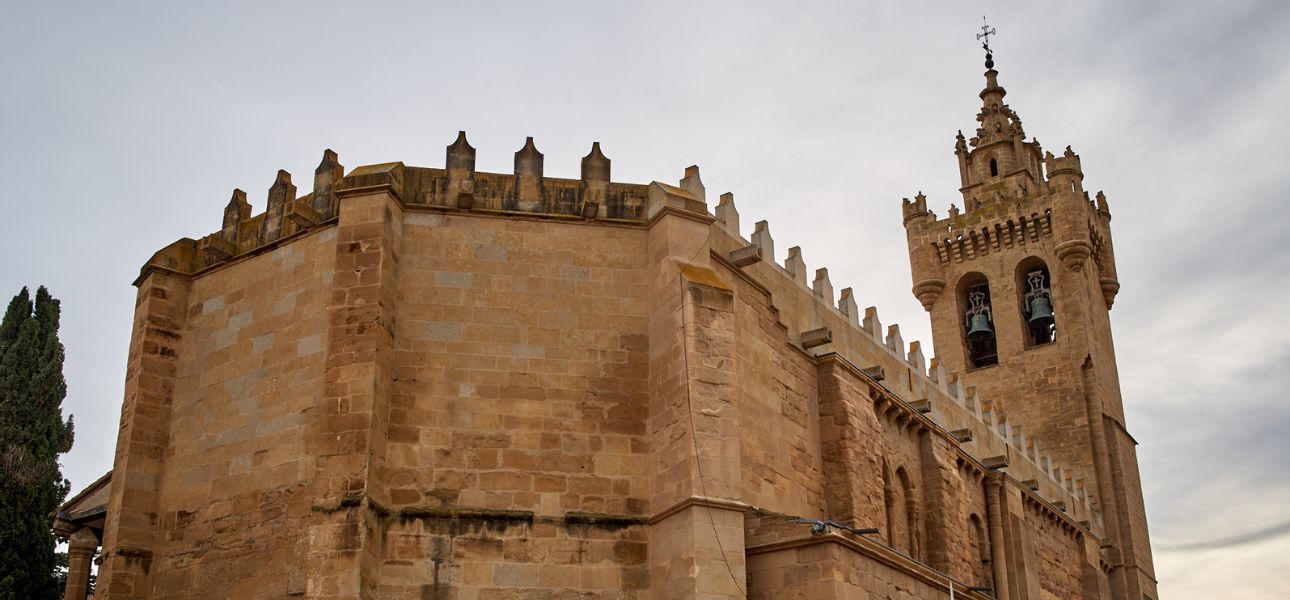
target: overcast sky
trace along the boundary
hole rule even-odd
[[[463,128],[478,151],[479,170],[507,173],[526,135],[546,154],[546,175],[575,178],[592,141],[601,141],[616,181],[676,183],[686,165],[699,164],[712,205],[720,192],[734,192],[747,237],[754,222],[767,218],[782,262],[789,246],[801,245],[808,268],[828,267],[835,287],[854,286],[860,306],[877,305],[883,323],[900,322],[905,339],[931,342],[926,315],[912,296],[899,200],[923,190],[938,214],[958,199],[954,133],[974,131],[984,67],[975,35],[984,11],[996,29],[996,69],[1029,134],[1057,153],[1068,143],[1082,156],[1087,190],[1105,190],[1111,206],[1121,290],[1112,313],[1128,426],[1136,437],[1161,593],[1166,599],[1290,597],[1290,326],[1282,306],[1290,295],[1285,141],[1290,125],[1290,2],[984,2],[668,3],[661,2],[365,3],[362,8],[326,3],[7,2],[0,6],[0,295],[43,283],[62,301],[69,393],[63,409],[77,417],[77,440],[63,467],[76,490],[111,468],[138,269],[153,252],[176,239],[215,232],[232,188],[241,187],[259,213],[277,168],[286,168],[305,191],[324,148],[335,149],[346,167],[396,160],[415,166],[441,167],[445,148]]]

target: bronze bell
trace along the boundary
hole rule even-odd
[[[1030,301],[1030,315],[1028,321],[1031,326],[1047,328],[1055,322],[1050,299],[1046,296],[1040,295],[1033,297]]]
[[[987,341],[994,338],[994,333],[990,326],[988,316],[983,313],[978,313],[970,316],[969,321],[969,329],[966,335],[970,341],[977,342]]]

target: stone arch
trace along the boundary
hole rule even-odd
[[[973,579],[982,587],[992,587],[992,569],[989,544],[983,519],[977,513],[971,513],[968,520],[968,529],[970,544],[968,560],[970,564]]]
[[[1035,256],[1028,256],[1019,262],[1015,270],[1015,280],[1024,349],[1056,342],[1058,330],[1055,316],[1056,304],[1053,292],[1053,283],[1050,272],[1045,261]],[[1040,295],[1046,296],[1048,303],[1048,309],[1054,313],[1051,321],[1031,321],[1032,309],[1031,303]]]
[[[905,469],[901,466],[895,469],[895,485],[899,490],[902,503],[898,508],[899,512],[896,516],[899,522],[897,524],[902,534],[898,539],[901,548],[911,557],[917,558],[921,557],[921,538],[918,523],[919,519],[918,514],[917,489]]]
[[[962,275],[957,282],[955,290],[962,342],[968,368],[977,368],[997,364],[998,360],[997,342],[995,335],[994,311],[991,306],[991,297],[989,279],[984,273],[974,271]],[[973,316],[980,316],[985,318],[984,326],[989,335],[981,334],[980,323],[973,323]],[[973,335],[968,334],[975,331]]]
[[[907,505],[903,489],[894,478],[888,462],[884,459],[882,467],[882,472],[884,488],[884,501],[886,521],[886,541],[889,546],[898,549],[902,548],[902,540],[908,538],[905,529],[906,523]]]

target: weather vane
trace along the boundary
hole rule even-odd
[[[986,58],[985,67],[992,69],[993,67],[992,52],[989,46],[989,37],[996,34],[996,30],[988,25],[986,18],[983,14],[983,20],[982,33],[976,35],[976,39],[982,41],[982,46],[986,53]]]

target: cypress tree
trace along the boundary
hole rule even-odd
[[[0,325],[0,600],[33,600],[56,599],[62,596],[55,579],[55,542],[52,532],[51,514],[65,498],[70,486],[61,473],[57,457],[70,449],[74,437],[71,417],[64,421],[60,407],[67,391],[62,371],[64,352],[57,335],[59,323],[59,302],[40,286],[33,302],[26,287],[12,299]]]

